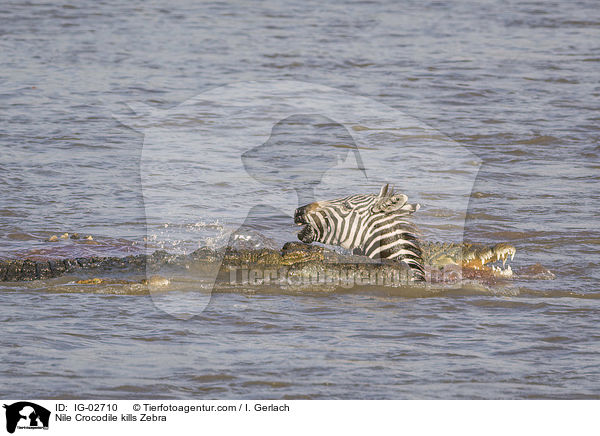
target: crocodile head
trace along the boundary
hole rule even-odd
[[[504,243],[500,243],[493,246],[487,246],[479,247],[471,246],[463,248],[463,253],[462,266],[466,268],[471,268],[477,270],[482,270],[491,269],[495,276],[502,277],[511,277],[513,274],[511,265],[506,263],[508,260],[512,261],[516,252],[516,248],[510,244]],[[500,267],[500,261],[502,265]]]
[[[446,244],[431,242],[423,242],[421,245],[424,263],[431,268],[440,268],[455,265],[462,268],[464,276],[468,278],[508,278],[513,276],[513,272],[509,262],[513,260],[516,253],[516,249],[513,245],[505,243],[499,243],[493,246],[469,244],[468,243],[460,244]]]

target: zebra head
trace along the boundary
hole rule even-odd
[[[394,259],[407,263],[419,277],[423,277],[423,265],[416,229],[406,218],[419,209],[419,204],[407,204],[407,195],[396,193],[386,183],[377,194],[354,195],[335,200],[314,202],[296,209],[294,219],[295,223],[304,227],[298,234],[298,238],[305,243],[319,242],[324,244],[337,245],[374,259]]]

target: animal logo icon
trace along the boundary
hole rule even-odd
[[[295,190],[300,204],[314,201],[314,189],[320,185],[324,176],[327,172],[346,160],[351,151],[356,161],[357,169],[368,179],[358,146],[345,126],[327,117],[316,114],[295,114],[280,121],[272,128],[270,136],[266,142],[242,154],[242,161],[248,174],[256,180],[275,189],[284,184]]]
[[[411,116],[375,100],[318,84],[285,80],[268,80],[235,83],[208,90],[171,108],[161,109],[140,103],[128,104],[134,113],[114,115],[124,124],[144,134],[140,160],[140,176],[147,226],[147,253],[152,254],[159,247],[171,247],[176,243],[178,251],[188,254],[200,246],[220,250],[233,241],[241,244],[243,238],[234,234],[242,227],[262,233],[278,226],[282,234],[272,231],[281,243],[284,230],[288,235],[296,230],[291,213],[301,205],[312,203],[318,198],[337,198],[352,192],[367,192],[384,183],[393,184],[410,198],[419,199],[427,209],[420,216],[446,240],[462,241],[466,211],[481,160],[467,149]],[[217,280],[223,256],[219,255],[212,264],[194,272],[194,284],[184,298],[175,300],[160,287],[148,287],[155,306],[180,319],[188,319],[205,310]],[[162,275],[162,269],[150,273]]]
[[[30,402],[22,401],[8,405],[4,405],[6,416],[6,428],[9,433],[14,433],[17,427],[21,428],[34,429],[41,428],[48,429],[51,412],[45,408],[37,404]]]

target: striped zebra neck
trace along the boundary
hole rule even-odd
[[[395,216],[382,218],[380,223],[371,227],[363,242],[358,247],[352,247],[355,253],[359,253],[373,259],[383,259],[403,261],[421,274],[424,274],[421,248],[416,233],[416,228],[402,216]]]

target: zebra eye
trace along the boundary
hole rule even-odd
[[[352,209],[352,207],[348,201],[344,201],[342,204],[343,207],[347,209]]]

